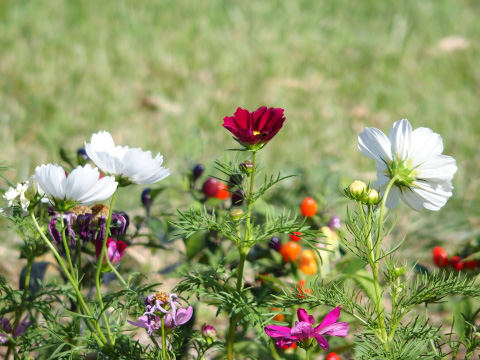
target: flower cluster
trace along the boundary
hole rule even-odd
[[[178,302],[178,297],[175,293],[158,292],[147,297],[145,300],[146,309],[143,315],[137,319],[137,322],[129,321],[128,322],[133,325],[147,330],[148,336],[161,330],[163,321],[165,328],[170,330],[186,323],[190,320],[193,314],[193,309],[190,305],[187,309],[181,308]]]

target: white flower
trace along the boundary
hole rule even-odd
[[[119,177],[127,182],[139,184],[152,184],[165,178],[171,174],[169,170],[161,166],[163,162],[163,157],[158,153],[154,159],[150,151],[144,151],[139,148],[134,148],[115,146],[112,136],[106,130],[92,135],[91,142],[85,145],[87,154],[94,163],[104,172],[114,176]]]
[[[379,188],[383,194],[390,180],[396,175],[397,178],[387,197],[386,206],[390,208],[396,207],[400,198],[414,210],[419,211],[424,208],[436,211],[443,207],[452,194],[453,187],[451,182],[457,170],[456,162],[454,158],[442,154],[443,150],[443,143],[440,135],[427,128],[418,128],[413,131],[408,120],[404,119],[394,123],[387,137],[381,130],[374,128],[366,128],[358,137],[360,151],[368,157],[376,161],[377,177],[374,187]]]
[[[26,192],[27,192],[29,187],[27,182],[23,183],[18,183],[15,187],[11,187],[7,190],[3,196],[4,199],[7,200],[7,207],[3,209],[8,215],[12,213],[11,209],[15,206],[19,207],[25,212],[26,212],[30,203],[30,199],[25,196]]]
[[[55,204],[58,210],[64,211],[71,207],[78,205],[87,205],[107,199],[116,191],[118,183],[110,176],[99,179],[100,173],[97,168],[93,168],[88,164],[83,167],[80,166],[75,169],[67,176],[63,168],[57,164],[39,165],[35,171],[35,177],[39,185],[45,193]]]

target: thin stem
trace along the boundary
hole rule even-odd
[[[382,299],[382,292],[380,288],[379,277],[379,265],[378,261],[380,257],[381,247],[381,241],[383,234],[383,221],[386,201],[390,190],[393,185],[398,178],[398,176],[394,176],[390,181],[387,186],[382,200],[378,222],[377,240],[375,244],[375,257],[372,263],[372,268],[375,292],[376,296],[375,301],[376,308],[378,316],[378,323],[380,328],[381,334],[381,341],[384,345],[386,351],[390,351],[389,343],[386,328],[384,313],[385,312]]]
[[[310,360],[310,355],[313,348],[311,346],[309,349],[305,349],[306,353],[305,360]]]
[[[72,261],[71,260],[70,251],[70,247],[67,242],[66,237],[64,221],[64,213],[60,212],[61,229],[62,237],[62,241],[66,255],[67,259],[67,262],[69,266],[71,275],[75,277],[75,273]]]
[[[247,197],[247,211],[244,238],[241,243],[237,245],[239,253],[239,264],[237,272],[236,290],[239,295],[243,287],[243,279],[244,267],[247,255],[251,247],[253,231],[252,230],[253,224],[251,219],[253,206],[255,201],[253,197],[256,166],[256,151],[252,151],[252,171],[249,175],[250,182]],[[234,360],[233,347],[235,339],[235,329],[238,322],[238,316],[233,316],[230,320],[229,330],[227,336],[227,356],[228,360]]]
[[[100,306],[105,325],[107,330],[108,336],[111,343],[114,344],[114,340],[105,310],[102,296],[101,291],[101,286],[100,279],[103,262],[105,257],[108,258],[106,246],[107,241],[109,234],[110,226],[113,210],[114,203],[117,192],[116,190],[111,198],[109,212],[108,217],[106,223],[105,235],[104,235],[102,247],[100,255],[97,261],[97,266],[95,280],[97,299]]]
[[[37,221],[33,212],[30,212],[30,215],[38,232],[52,252],[58,263],[62,269],[73,288],[79,300],[81,306],[84,310],[86,314],[91,318],[87,319],[92,322],[94,326],[98,333],[91,331],[92,335],[100,346],[103,346],[107,341],[107,340],[93,316],[89,307],[87,306],[75,280],[69,272],[63,261],[61,257],[51,242],[47,238],[39,226]],[[85,321],[88,325],[89,323],[86,318]]]
[[[165,328],[164,319],[162,316],[161,321],[161,325],[162,343],[162,352],[163,358],[164,360],[168,360],[167,349],[167,343],[165,333]]]

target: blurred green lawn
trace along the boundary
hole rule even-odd
[[[464,231],[479,222],[478,211],[471,216],[479,197],[480,161],[480,53],[480,1],[320,1],[316,0],[248,1],[33,1],[1,0],[0,8],[0,158],[17,169],[16,180],[26,179],[38,163],[59,161],[58,146],[75,151],[94,132],[104,129],[110,131],[118,143],[162,152],[166,164],[177,173],[196,160],[208,162],[236,144],[221,126],[223,117],[232,114],[238,106],[253,110],[262,105],[285,108],[287,119],[284,128],[262,153],[261,160],[269,170],[296,167],[313,168],[333,159],[346,179],[375,180],[375,164],[359,154],[356,135],[366,126],[375,126],[387,132],[393,122],[407,117],[414,127],[427,126],[444,136],[445,153],[457,159],[459,170],[454,182],[456,188],[453,201],[447,204],[441,215],[433,214],[435,220],[456,218]],[[198,136],[202,140],[203,149],[187,149]]]

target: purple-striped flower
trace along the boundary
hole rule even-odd
[[[25,332],[26,328],[32,323],[27,321],[27,320],[29,316],[27,314],[14,332],[10,321],[6,318],[2,318],[1,322],[0,335],[0,345],[5,344],[12,336],[15,338],[22,335]]]
[[[348,334],[349,326],[347,322],[337,322],[340,314],[340,308],[338,307],[330,312],[319,325],[314,328],[315,318],[311,315],[309,315],[305,309],[299,308],[297,312],[298,320],[292,328],[275,325],[270,325],[265,328],[266,334],[275,340],[275,347],[280,348],[291,345],[294,343],[307,341],[314,338],[322,349],[326,350],[329,346],[328,342],[324,336],[324,335],[344,337]]]
[[[57,222],[61,223],[59,219],[61,214],[57,213],[51,219],[48,226],[49,232],[53,240],[57,243],[62,243],[62,236],[61,231],[57,229]],[[70,239],[72,247],[75,243],[75,232],[72,227],[74,218],[77,217],[72,213],[64,213],[63,216],[64,222],[67,226],[66,233],[66,237]]]
[[[132,325],[146,329],[149,336],[150,335],[161,330],[161,323],[163,318],[165,328],[169,330],[186,323],[190,320],[193,314],[193,309],[190,305],[187,309],[181,308],[178,302],[178,295],[171,293],[159,292],[149,296],[145,300],[146,310],[143,315],[137,319],[137,322],[127,321]]]

